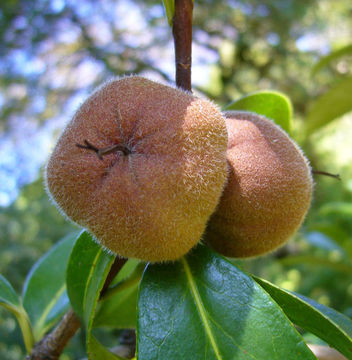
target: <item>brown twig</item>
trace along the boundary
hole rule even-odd
[[[317,170],[312,170],[312,173],[316,175],[322,175],[335,178],[335,179],[340,180],[341,180],[341,178],[339,174],[333,174],[328,172]]]
[[[81,326],[80,321],[71,308],[69,309],[60,322],[53,330],[39,341],[34,347],[31,354],[27,356],[26,360],[58,360],[63,350],[69,341]],[[116,258],[108,274],[101,292],[100,297],[106,291],[110,284],[126,262],[128,260],[117,257]]]
[[[53,331],[41,339],[34,347],[31,354],[25,359],[32,360],[57,360],[61,354],[64,348],[68,342],[74,335],[80,326],[80,322],[78,318],[75,314],[72,309],[69,309],[60,322],[54,329]]]
[[[104,284],[100,294],[100,298],[104,295],[107,290],[109,286],[121,269],[128,259],[116,257],[113,263],[107,276]]]
[[[185,90],[191,91],[191,68],[192,32],[192,24],[193,4],[193,0],[175,0],[175,13],[173,19],[173,24],[172,28],[174,40],[175,50],[176,80],[176,85]]]

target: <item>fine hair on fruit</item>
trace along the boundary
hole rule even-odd
[[[106,248],[123,257],[132,257],[147,261],[165,261],[178,259],[196,245],[204,232],[208,219],[218,204],[228,173],[226,161],[227,131],[223,115],[212,102],[195,97],[191,93],[137,76],[131,76],[109,81],[98,88],[80,107],[60,136],[46,166],[46,187],[53,201],[62,212],[74,222],[87,229]]]
[[[230,257],[251,257],[261,255],[272,251],[285,243],[300,227],[310,206],[313,184],[309,163],[301,150],[287,134],[271,120],[257,114],[243,111],[229,111],[224,113],[229,137],[228,143],[227,158],[229,169],[229,178],[216,211],[210,219],[204,239],[210,246],[221,254]]]

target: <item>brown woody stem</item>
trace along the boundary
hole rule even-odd
[[[32,351],[31,355],[27,356],[27,360],[58,360],[64,348],[68,342],[73,336],[80,327],[80,322],[78,318],[75,314],[72,309],[69,309],[60,322],[54,329],[54,330],[43,338],[34,347]]]
[[[192,36],[192,24],[193,4],[193,0],[175,0],[175,13],[173,19],[173,24],[172,28],[174,40],[175,50],[176,80],[176,85],[185,90],[191,91],[191,68]]]
[[[71,308],[70,308],[56,327],[48,334],[39,341],[34,347],[30,355],[27,356],[26,360],[58,360],[63,350],[69,341],[81,326],[80,321]],[[110,284],[126,262],[128,260],[117,257],[112,265],[103,287],[100,296],[105,292]]]

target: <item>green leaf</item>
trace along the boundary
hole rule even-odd
[[[352,77],[348,77],[341,81],[336,85],[331,88],[316,100],[311,107],[306,119],[306,130],[308,136],[315,131],[352,110],[351,94],[352,92]]]
[[[11,285],[7,280],[7,279],[0,274],[0,304],[9,310],[13,309],[18,310],[21,306],[21,302],[19,297],[16,292]]]
[[[331,346],[338,350],[350,360],[352,357],[352,321],[344,315],[339,313],[334,310],[303,296],[280,288],[272,284],[265,280],[254,277],[255,279],[270,295],[281,307],[288,317],[297,325],[321,338]]]
[[[169,25],[172,26],[172,21],[174,16],[175,10],[175,0],[163,0],[163,2],[165,9],[168,20]]]
[[[115,257],[114,255],[104,250],[87,232],[83,232],[77,240],[73,249],[68,263],[67,272],[67,291],[72,306],[75,312],[81,319],[84,325],[86,332],[87,353],[89,359],[118,359],[113,353],[110,358],[106,354],[111,352],[106,349],[96,340],[92,334],[92,330],[95,313],[101,291]],[[99,357],[102,353],[105,357]]]
[[[247,95],[235,101],[226,107],[225,110],[243,110],[257,113],[271,119],[278,125],[287,132],[290,133],[291,129],[292,106],[289,98],[280,92],[272,91],[259,91]]]
[[[94,326],[109,326],[122,329],[129,328],[135,328],[137,319],[137,300],[139,284],[146,264],[140,263],[133,273],[127,278],[121,281],[109,290],[100,301],[99,307],[94,322]],[[124,270],[125,266],[129,266],[131,262],[136,262],[133,258],[127,262],[118,275]]]
[[[141,282],[138,306],[137,350],[138,360],[165,360],[183,359],[202,360],[282,359],[288,360],[307,359],[316,359],[295,329],[275,302],[252,279],[223,258],[201,244],[186,257],[175,263],[148,265]]]
[[[67,262],[74,243],[78,235],[71,234],[51,248],[32,268],[26,279],[23,291],[23,303],[32,323],[35,340],[39,341],[43,335],[63,314],[69,306],[69,301],[66,292],[66,286],[65,279]]]
[[[314,66],[312,70],[312,75],[314,75],[323,68],[333,61],[343,56],[350,55],[352,54],[352,44],[350,44],[330,53],[329,54],[325,56],[320,58],[320,59]]]
[[[105,274],[107,266],[108,268],[114,259],[113,255],[106,252],[98,243],[94,241],[90,234],[85,231],[81,233],[74,246],[68,263],[66,276],[67,290],[72,307],[77,315],[86,323],[88,323],[86,320],[85,315],[90,312],[91,303],[88,296],[92,295],[95,297],[95,292],[99,288],[99,284],[104,281],[101,277]]]
[[[116,284],[128,278],[134,274],[136,270],[140,263],[140,261],[136,259],[129,259],[123,266],[113,281],[112,284]]]
[[[109,326],[115,328],[124,329],[131,328],[135,328],[136,326],[137,310],[136,312],[137,305],[138,285],[138,281],[132,286],[122,290],[112,297],[107,300],[102,302],[97,313],[94,323],[94,327],[105,326]]]
[[[352,265],[338,259],[330,259],[329,257],[325,257],[314,255],[298,255],[292,256],[285,257],[279,260],[280,264],[287,266],[295,266],[305,264],[303,265],[313,267],[320,266],[326,268],[330,268],[336,271],[343,272],[347,274],[351,274],[352,270]]]
[[[347,202],[331,202],[322,206],[319,211],[320,214],[325,216],[329,216],[333,214],[337,214],[341,216],[351,217],[352,219],[352,204]]]
[[[123,359],[114,354],[109,351],[92,335],[91,334],[90,341],[90,346],[88,350],[88,359],[91,360],[123,360]]]
[[[4,307],[8,310],[13,313],[17,320],[21,329],[22,334],[27,353],[31,353],[30,352],[34,344],[34,341],[32,329],[28,315],[22,305],[19,297],[15,291],[10,283],[0,273],[0,305]]]

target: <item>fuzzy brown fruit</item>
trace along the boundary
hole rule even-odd
[[[226,121],[229,137],[227,156],[230,169],[229,179],[217,209],[209,221],[205,239],[212,248],[224,255],[230,257],[251,257],[267,253],[275,249],[287,241],[298,229],[303,221],[310,204],[312,193],[312,180],[310,167],[302,152],[283,130],[264,117],[253,113],[237,111],[225,112]]]
[[[106,248],[124,257],[133,257],[148,261],[163,261],[177,259],[189,251],[200,239],[210,215],[215,209],[227,178],[228,169],[226,163],[227,133],[225,121],[219,110],[209,101],[196,98],[192,94],[139,77],[134,76],[108,82],[93,93],[79,109],[60,137],[46,167],[46,178],[47,188],[55,203],[70,219],[89,230]]]

